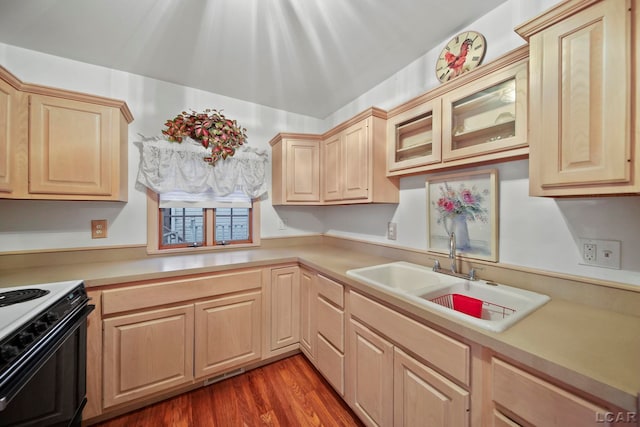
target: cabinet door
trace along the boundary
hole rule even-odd
[[[95,308],[89,315],[87,319],[87,339],[86,362],[86,393],[87,401],[82,414],[83,420],[95,417],[102,413],[102,386],[103,378],[102,374],[103,358],[103,337],[101,313],[102,313],[101,298],[102,291],[93,291],[89,290],[87,294]]]
[[[12,139],[13,131],[13,126],[17,124],[18,118],[14,116],[18,93],[11,85],[0,79],[0,193],[9,193],[13,191],[12,174],[12,166],[13,153],[15,149],[15,143]]]
[[[355,412],[364,423],[370,426],[393,426],[393,345],[356,321],[351,318],[349,330],[349,369],[347,373],[347,396],[348,402]]]
[[[98,196],[110,196],[118,191],[120,185],[118,181],[120,174],[119,169],[114,165],[119,165],[120,155],[119,110],[115,108],[48,96],[30,95],[29,170],[29,192],[35,194],[50,194]]]
[[[442,158],[446,161],[494,153],[527,145],[527,61],[522,61],[449,92],[442,97],[443,118],[442,125]]]
[[[342,199],[342,185],[343,169],[341,165],[342,160],[341,149],[341,134],[337,134],[323,142],[323,201],[332,201]]]
[[[370,119],[367,119],[346,129],[342,135],[343,145],[342,153],[343,157],[342,168],[343,175],[342,182],[342,199],[366,199],[369,194],[369,172],[370,164],[369,135]]]
[[[630,89],[631,51],[630,16],[627,0],[606,0],[597,3],[547,28],[530,38],[531,57],[530,116],[533,125],[530,130],[531,149],[530,156],[531,195],[573,195],[600,194],[597,188],[578,188],[585,185],[628,183],[631,179],[630,114]],[[608,193],[616,190],[604,190]]]
[[[271,350],[275,350],[290,345],[299,343],[300,319],[300,272],[298,266],[273,269],[271,275],[270,300],[270,344]]]
[[[320,202],[320,141],[290,140],[286,140],[286,202]]]
[[[104,335],[104,409],[183,384],[193,382],[193,370],[194,320],[193,305],[188,305],[126,315],[107,319],[103,321]]]
[[[300,274],[300,315],[301,319],[300,324],[300,343],[302,351],[306,354],[309,359],[313,360],[315,356],[316,326],[315,319],[316,306],[315,308],[316,294],[316,274],[301,267]]]
[[[420,426],[463,427],[469,425],[469,393],[433,370],[414,359],[395,347],[394,352],[394,426]]]
[[[397,172],[402,170],[441,162],[441,101],[439,98],[421,104],[409,110],[390,118],[387,122],[387,168],[389,173]]]
[[[195,374],[196,378],[212,375],[261,358],[260,344],[261,338],[261,292],[250,292],[239,295],[218,298],[213,300],[195,304]]]

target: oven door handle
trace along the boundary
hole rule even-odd
[[[56,332],[50,336],[43,339],[39,346],[39,349],[44,349],[43,353],[27,361],[19,368],[22,372],[10,380],[7,389],[0,389],[0,412],[2,412],[12,400],[37,372],[62,345],[86,320],[87,316],[94,310],[95,305],[86,305],[65,322],[62,322],[56,326]],[[64,328],[61,332],[60,328]]]

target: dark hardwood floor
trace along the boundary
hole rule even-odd
[[[362,426],[362,424],[339,396],[302,355],[299,354],[206,387],[201,388],[96,425],[100,427],[128,427],[143,426],[190,427],[281,426]]]

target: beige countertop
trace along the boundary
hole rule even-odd
[[[183,255],[162,256],[129,260],[0,270],[0,287],[18,286],[82,278],[88,288],[144,280],[294,262],[298,262],[395,306],[438,327],[487,347],[521,363],[629,411],[637,411],[637,401],[640,390],[640,317],[622,314],[556,298],[502,333],[489,332],[461,322],[397,295],[368,285],[346,276],[346,270],[395,261],[389,258],[329,245],[321,244],[269,249],[253,249]]]

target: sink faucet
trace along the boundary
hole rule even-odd
[[[456,247],[455,236],[454,232],[450,232],[449,253],[449,258],[451,261],[451,265],[450,269],[453,274],[457,273],[456,262]]]
[[[442,269],[439,260],[436,259],[434,260],[433,271],[446,274],[457,277],[473,281],[477,280],[475,268],[470,268],[469,274],[465,274],[458,271],[456,265],[456,251],[455,234],[452,232],[449,237],[450,237],[449,248],[449,258],[451,262],[450,270]]]

